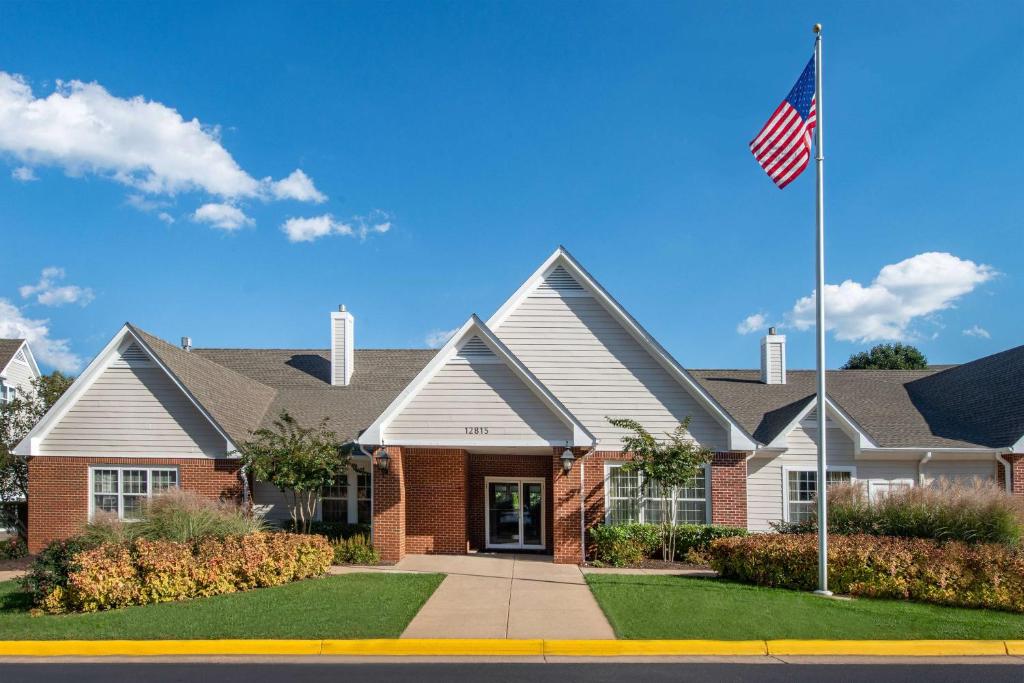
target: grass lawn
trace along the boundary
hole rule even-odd
[[[395,574],[361,573],[306,580],[281,586],[188,601],[134,607],[89,614],[30,616],[29,602],[14,580],[0,583],[0,639],[221,639],[226,638],[333,639],[398,637],[444,578],[439,574]]]
[[[667,576],[587,574],[587,582],[619,638],[631,639],[919,639],[1024,639],[1024,615],[996,611],[954,608],[890,600],[829,600],[809,594],[782,589],[764,588],[722,580]]]

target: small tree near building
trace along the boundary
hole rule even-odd
[[[842,368],[851,370],[868,369],[903,370],[918,370],[927,368],[927,360],[924,354],[914,346],[900,343],[888,343],[875,345],[869,351],[852,354]]]
[[[284,410],[270,428],[262,428],[253,432],[250,440],[239,446],[243,467],[258,480],[271,483],[290,496],[289,510],[295,529],[308,534],[322,489],[333,484],[337,478],[347,472],[351,462],[351,447],[341,443],[335,434],[326,428],[327,420],[323,420],[317,428],[303,427]]]
[[[687,432],[691,417],[687,417],[670,433],[666,433],[664,441],[656,439],[636,420],[625,418],[608,418],[609,423],[630,433],[622,437],[623,451],[633,457],[621,467],[628,472],[637,472],[642,479],[644,494],[657,493],[660,500],[660,521],[663,528],[662,539],[662,557],[667,562],[675,559],[676,543],[676,515],[678,490],[691,484],[713,457],[713,450],[698,445]]]

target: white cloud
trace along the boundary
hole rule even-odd
[[[287,177],[279,181],[271,182],[269,186],[271,194],[278,199],[292,199],[300,201],[310,201],[316,203],[323,203],[328,198],[316,188],[312,180],[301,169],[297,169]]]
[[[748,316],[738,324],[736,329],[739,334],[750,334],[764,329],[768,326],[767,321],[767,316],[763,313],[756,313]]]
[[[35,356],[44,363],[64,372],[75,372],[82,367],[82,358],[71,351],[68,340],[51,338],[47,319],[30,319],[24,316],[20,309],[5,299],[0,298],[0,338],[22,338],[27,339]]]
[[[11,174],[12,178],[21,182],[29,182],[39,180],[32,168],[27,166],[21,166],[12,170]]]
[[[384,212],[375,212],[368,217],[357,216],[346,222],[339,221],[329,214],[308,218],[288,218],[281,228],[291,242],[311,242],[330,235],[356,236],[362,241],[372,234],[382,234],[388,232],[391,227],[391,223]]]
[[[998,274],[991,266],[963,259],[944,252],[926,252],[884,267],[869,286],[848,279],[838,285],[826,285],[826,326],[839,340],[860,342],[909,339],[915,336],[910,327],[913,322],[954,306],[957,300]],[[786,317],[790,324],[801,331],[813,327],[815,320],[815,297],[814,293],[798,300]]]
[[[175,221],[174,217],[170,214],[166,212],[161,212],[157,215],[158,219],[167,224],[173,224]]]
[[[30,298],[34,297],[37,303],[48,306],[60,306],[68,304],[88,305],[95,297],[91,288],[74,285],[59,285],[57,281],[65,279],[65,269],[51,266],[43,269],[38,283],[34,285],[24,285],[18,288],[22,298]]]
[[[227,199],[254,198],[288,198],[319,202],[325,199],[305,174],[298,170],[282,181],[258,180],[241,168],[220,142],[220,127],[201,124],[197,118],[187,120],[173,108],[138,96],[126,99],[114,96],[98,83],[57,81],[54,93],[38,98],[22,76],[0,71],[0,150],[28,164],[58,166],[71,175],[94,174],[107,177],[149,194],[174,194],[185,191],[199,190]]]
[[[962,335],[987,339],[991,339],[991,334],[985,329],[976,324],[971,327],[963,330]]]
[[[198,208],[192,215],[192,221],[209,223],[213,227],[228,231],[233,231],[252,224],[255,222],[238,208],[229,204],[207,203]]]
[[[438,348],[444,345],[459,329],[458,327],[448,330],[442,330],[436,329],[431,331],[425,336],[424,341],[429,348]]]

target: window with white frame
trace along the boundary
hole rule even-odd
[[[635,471],[624,470],[621,464],[607,464],[606,469],[606,523],[611,525],[635,522],[646,523],[659,523],[663,520],[665,509],[672,510],[672,494],[651,482],[644,482],[642,475]],[[708,467],[706,466],[687,485],[676,490],[674,517],[676,523],[705,524],[709,522],[710,512],[708,478]]]
[[[152,468],[98,466],[90,469],[91,485],[91,516],[98,514],[111,514],[128,521],[139,519],[144,505],[149,498],[179,486],[178,469],[165,467]]]
[[[873,480],[869,482],[869,496],[872,501],[880,500],[893,493],[908,489],[913,486],[913,480],[909,479],[897,479],[895,480]]]
[[[7,385],[3,380],[0,380],[0,403],[7,403],[16,400],[18,391],[16,386]]]
[[[348,473],[339,477],[332,486],[323,488],[321,492],[321,520],[327,522],[356,524],[369,524],[371,516],[371,480],[369,472],[361,472],[353,470]]]
[[[813,518],[816,510],[817,478],[817,470],[810,468],[784,468],[785,503],[784,514],[786,522],[804,522]],[[853,479],[853,468],[829,468],[826,473],[826,487],[841,483],[850,483]]]

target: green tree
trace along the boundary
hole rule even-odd
[[[15,400],[0,405],[0,518],[11,510],[11,504],[23,500],[28,500],[28,469],[26,459],[11,452],[18,443],[23,439],[70,386],[74,378],[57,371],[33,379],[31,390],[20,394]]]
[[[900,343],[889,343],[875,345],[869,351],[852,354],[842,368],[853,370],[865,369],[916,370],[927,368],[927,359],[921,351],[913,346]]]
[[[351,463],[351,446],[342,444],[334,433],[327,429],[327,418],[316,428],[302,427],[286,410],[282,412],[271,428],[262,428],[253,432],[250,440],[240,445],[239,451],[243,465],[256,479],[272,483],[284,493],[291,496],[290,512],[295,529],[308,533],[315,511],[317,501],[323,488],[331,485],[336,479],[347,471]]]
[[[611,425],[631,432],[622,437],[622,452],[630,455],[631,459],[622,466],[625,471],[639,473],[644,483],[644,494],[658,497],[661,501],[660,520],[662,527],[662,557],[666,562],[675,559],[676,541],[676,519],[678,489],[689,486],[713,456],[713,450],[698,445],[687,432],[691,417],[687,417],[670,433],[665,433],[665,440],[657,440],[636,420],[625,418],[607,418]]]

